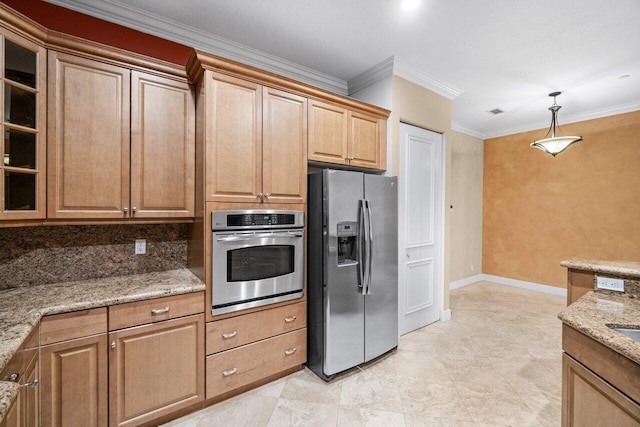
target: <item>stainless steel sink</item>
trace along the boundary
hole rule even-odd
[[[609,328],[635,340],[635,341],[640,342],[640,328],[619,327],[613,326],[608,326]]]

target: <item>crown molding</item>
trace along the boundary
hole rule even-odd
[[[477,138],[482,140],[487,139],[487,136],[473,129],[465,127],[465,126],[460,123],[456,121],[452,120],[451,123],[451,129],[458,132]]]
[[[576,114],[564,116],[562,121],[560,127],[565,124],[575,123],[600,118],[627,113],[640,110],[640,101],[611,107],[583,112]],[[485,139],[498,137],[536,130],[545,129],[549,127],[551,121],[548,120],[544,121],[540,121],[509,128],[501,129],[495,132],[485,136]]]
[[[356,93],[380,81],[393,75],[395,57],[393,55],[385,60],[360,74],[354,77],[348,81],[348,88],[349,94]]]
[[[417,68],[402,61],[395,57],[394,64],[393,74],[406,80],[410,81],[434,92],[451,100],[461,95],[463,91],[447,84],[434,78]]]
[[[346,81],[311,69],[243,45],[188,26],[178,22],[111,0],[92,0],[90,4],[82,3],[75,0],[45,0],[50,3],[101,19],[211,53],[225,58],[240,62],[316,86],[330,92],[345,96],[348,92],[348,86]]]

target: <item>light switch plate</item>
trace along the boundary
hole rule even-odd
[[[146,240],[144,239],[136,239],[135,242],[135,254],[145,254],[146,252]]]
[[[603,289],[624,292],[624,280],[622,279],[611,278],[607,277],[603,277],[597,276],[596,285],[596,289]]]

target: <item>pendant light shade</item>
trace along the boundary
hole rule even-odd
[[[552,118],[551,125],[544,139],[537,140],[531,143],[531,147],[537,148],[555,157],[558,154],[564,151],[571,145],[582,140],[582,136],[556,136],[556,129],[560,130],[557,119],[558,110],[562,107],[556,104],[556,97],[562,93],[560,92],[553,92],[548,95],[554,98],[553,105],[549,109],[552,114]],[[548,137],[550,133],[552,137]]]

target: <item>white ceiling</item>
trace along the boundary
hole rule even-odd
[[[549,107],[552,101],[546,94],[561,90],[559,122],[565,123],[640,109],[640,0],[518,0],[421,0],[420,8],[411,12],[403,11],[396,0],[47,0],[56,4],[315,84],[338,93],[346,93],[348,81],[391,57],[421,74],[430,88],[453,99],[452,128],[483,138],[547,127],[550,121]],[[506,112],[495,117],[486,111],[498,108]]]

